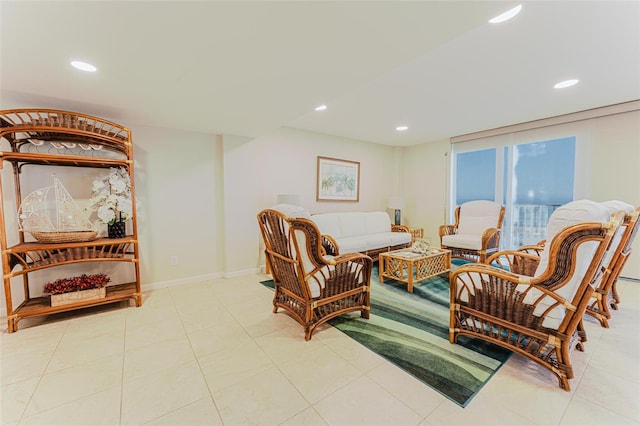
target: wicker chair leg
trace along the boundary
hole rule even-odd
[[[576,346],[577,349],[581,351],[585,351],[584,350],[583,346],[582,349],[577,346],[582,346],[582,342],[586,342],[587,340],[587,336],[586,332],[584,328],[583,320],[580,320],[577,327],[577,331],[579,338],[579,342]]]
[[[609,313],[609,315],[606,315],[602,313],[597,313],[595,316],[595,317],[600,323],[603,328],[609,328],[608,319],[609,318],[611,317]]]
[[[313,330],[311,328],[307,327],[306,329],[305,327],[305,341],[310,341]]]
[[[600,315],[600,316],[604,317],[604,325],[601,320],[602,327],[608,328],[607,319],[611,318],[611,314],[608,307],[608,294],[601,294],[601,297],[598,298],[597,303],[597,308]]]
[[[617,279],[613,284],[611,290],[616,307],[616,308],[613,309],[617,309],[617,305],[620,303],[620,299],[619,295],[617,291]]]

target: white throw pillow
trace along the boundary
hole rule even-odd
[[[476,200],[465,203],[460,206],[460,212],[457,234],[482,234],[487,228],[497,228],[500,211],[502,206],[498,203],[492,201],[482,200]]]
[[[286,204],[282,203],[284,204],[279,204],[271,208],[282,213],[289,217],[296,218],[301,218],[310,219],[311,216],[308,210],[301,206],[297,206],[290,204]]]

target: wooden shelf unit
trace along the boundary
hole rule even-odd
[[[60,243],[44,243],[25,241],[25,232],[18,232],[19,243],[7,246],[8,231],[15,231],[6,227],[2,181],[0,177],[0,229],[4,290],[9,333],[17,331],[19,321],[24,318],[45,315],[133,299],[137,307],[142,305],[140,282],[139,251],[137,235],[137,216],[134,208],[132,220],[132,235],[117,239],[101,238],[86,242]],[[22,200],[20,180],[26,165],[101,168],[124,167],[130,175],[132,197],[136,198],[133,172],[133,150],[130,130],[115,123],[85,114],[59,110],[43,109],[0,110],[0,139],[9,143],[11,151],[0,151],[0,170],[8,162],[13,168],[15,204],[19,206]],[[29,286],[29,273],[39,270],[84,262],[129,262],[134,269],[135,282],[109,285],[104,299],[82,301],[51,308],[50,296],[31,297]],[[20,276],[22,280],[24,299],[17,307],[13,307],[12,278]]]

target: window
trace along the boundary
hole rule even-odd
[[[506,206],[506,212],[501,241],[502,248],[515,248],[528,244],[533,244],[545,238],[546,226],[550,215],[557,207],[572,200],[574,195],[575,136],[557,139],[529,143],[505,145],[503,149],[496,148],[471,150],[454,154],[454,197],[455,203],[452,208],[467,201],[478,199],[501,201]],[[496,170],[501,170],[501,176],[497,176]]]
[[[481,199],[495,201],[496,149],[488,149],[486,150],[476,151],[461,153],[456,156],[456,170],[458,170],[456,177],[456,206],[468,201]]]

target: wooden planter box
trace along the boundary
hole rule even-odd
[[[101,299],[106,297],[106,286],[101,288],[84,290],[73,292],[51,295],[51,306],[53,307],[86,301],[93,300]]]

